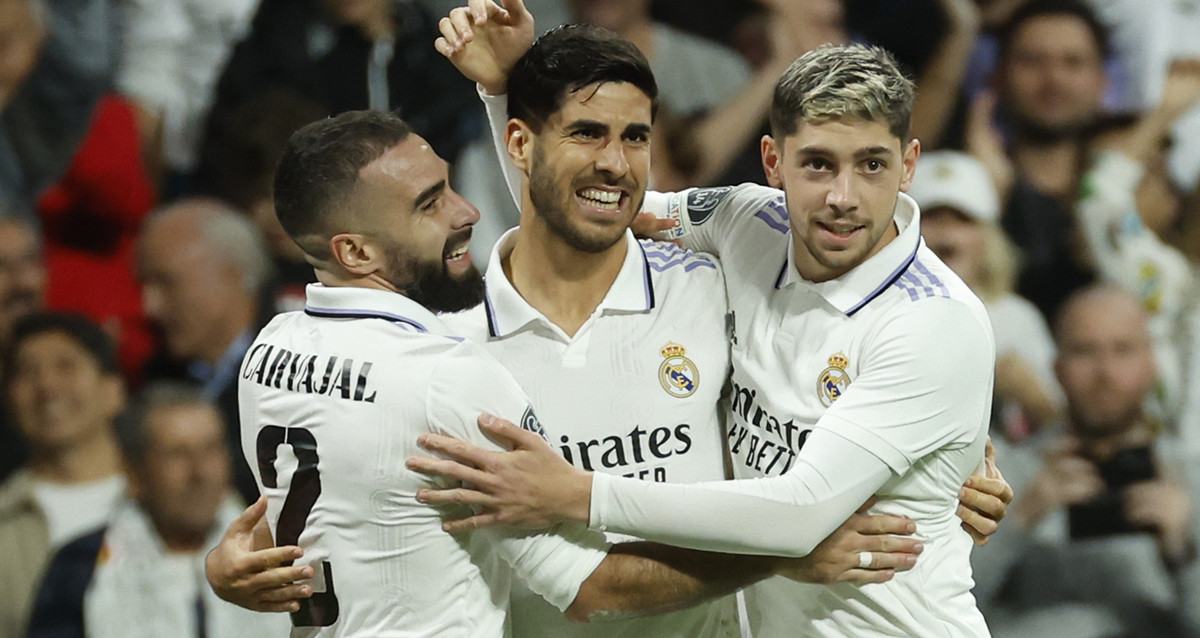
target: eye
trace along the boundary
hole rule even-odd
[[[878,159],[867,159],[863,164],[863,165],[867,173],[877,173],[886,169],[886,163]]]
[[[592,129],[578,129],[572,132],[572,137],[585,140],[593,140],[599,138],[599,133]]]
[[[437,206],[440,202],[440,196],[434,196],[422,204],[418,209],[422,212],[431,212],[437,208]]]
[[[624,139],[627,141],[637,143],[648,143],[650,140],[650,135],[646,132],[633,132],[625,134]]]
[[[810,170],[821,171],[831,170],[832,164],[823,158],[815,157],[814,157],[803,160],[802,167]]]

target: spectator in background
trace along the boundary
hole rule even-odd
[[[967,150],[987,164],[1005,206],[1001,224],[1026,257],[1018,278],[1017,291],[1035,304],[1046,317],[1052,317],[1059,304],[1074,290],[1093,280],[1093,274],[1079,248],[1072,207],[1087,160],[1088,131],[1100,121],[1106,80],[1104,63],[1109,51],[1107,30],[1083,0],[1041,0],[1020,6],[1000,32],[999,64],[994,78],[1002,121],[1011,130],[1007,149],[992,122],[993,102],[988,96],[976,102],[968,125]]]
[[[1078,204],[1078,218],[1085,246],[1101,277],[1136,296],[1150,315],[1150,323],[1160,374],[1163,415],[1169,426],[1175,427],[1191,460],[1200,461],[1200,279],[1195,270],[1195,264],[1149,229],[1147,221],[1171,215],[1183,205],[1179,198],[1161,185],[1169,178],[1161,164],[1173,124],[1200,100],[1200,59],[1176,61],[1169,71],[1160,105],[1131,126],[1107,132],[1095,139],[1095,158],[1085,174]]]
[[[108,89],[115,72],[118,37],[118,19],[111,0],[0,0],[0,41],[5,43],[0,59],[0,202],[12,211],[33,213],[36,195],[65,171],[86,131],[98,100]]]
[[[282,228],[275,213],[272,190],[276,164],[291,134],[302,126],[328,115],[322,107],[291,90],[269,87],[226,115],[230,120],[213,127],[223,132],[220,136],[207,140],[197,171],[197,186],[200,191],[231,203],[237,209],[247,211],[262,235],[274,266],[273,276],[264,289],[260,312],[263,316],[262,325],[277,313],[303,309],[305,300],[305,285],[316,281],[313,268],[304,258],[304,254]]]
[[[119,357],[126,378],[135,383],[153,348],[153,338],[143,314],[136,274],[135,242],[143,219],[155,204],[154,190],[142,161],[133,105],[116,95],[104,95],[94,109],[88,131],[62,177],[39,194],[37,211],[41,224],[47,274],[46,303],[50,309],[83,314],[109,331],[117,341]]]
[[[0,486],[0,592],[0,636],[23,636],[34,607],[34,596],[55,550],[77,537],[102,526],[124,488],[112,423],[124,405],[125,389],[117,367],[115,345],[102,329],[81,317],[61,314],[34,314],[17,321],[6,352],[4,368],[5,402],[30,451],[29,463]]]
[[[978,160],[966,154],[953,151],[936,151],[922,155],[909,193],[922,209],[921,229],[928,246],[980,297],[988,311],[995,337],[997,358],[992,428],[1016,442],[1044,425],[1054,423],[1060,415],[1062,397],[1053,373],[1054,345],[1045,321],[1032,304],[1013,292],[1016,258],[1016,250],[997,225],[1000,203],[986,169]]]
[[[214,405],[194,388],[163,383],[149,386],[128,413],[116,422],[128,485],[128,496],[119,503],[106,527],[78,540],[55,556],[51,574],[39,591],[39,609],[53,609],[53,613],[36,615],[28,638],[79,636],[93,638],[160,638],[170,636],[209,636],[228,638],[284,635],[290,625],[286,616],[252,613],[221,602],[205,583],[203,563],[208,548],[216,544],[222,531],[241,511],[231,490],[229,457],[224,440],[224,426]]]
[[[259,294],[270,265],[258,233],[246,216],[215,199],[191,199],[178,202],[148,218],[140,243],[140,269],[146,313],[162,333],[164,349],[146,366],[146,380],[182,380],[201,387],[203,395],[216,401],[227,425],[227,441],[234,463],[234,485],[249,503],[258,497],[253,477],[241,454],[236,384],[238,368],[257,328]]]
[[[1042,636],[1093,638],[1118,635],[1168,637],[1197,635],[1196,617],[1200,614],[1193,516],[1194,502],[1177,471],[1174,443],[1142,409],[1157,382],[1146,315],[1135,298],[1113,286],[1093,286],[1079,291],[1064,303],[1055,332],[1059,352],[1055,370],[1068,401],[1067,436],[1042,443],[1043,460],[1028,457],[1032,450],[1020,449],[1005,456],[1006,472],[1016,492],[1008,524],[995,535],[986,550],[975,553],[976,591],[995,637]]]
[[[470,85],[431,46],[438,34],[434,21],[420,3],[385,0],[263,0],[246,39],[237,45],[219,81],[210,121],[214,125],[229,121],[225,115],[265,88],[281,86],[297,91],[332,114],[358,109],[396,111],[451,161],[479,131],[478,110]],[[220,137],[224,132],[209,127],[207,135]]]
[[[0,351],[6,349],[15,325],[22,317],[42,309],[44,305],[46,274],[39,241],[35,230],[29,222],[21,218],[0,216]],[[6,478],[26,461],[27,453],[24,444],[6,410],[0,410],[0,482]],[[5,373],[0,363],[0,378]]]
[[[145,161],[155,184],[168,197],[186,189],[186,181],[197,162],[204,125],[216,84],[234,46],[246,33],[260,0],[124,0],[124,42],[116,87],[136,105]]]

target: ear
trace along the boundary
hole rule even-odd
[[[899,187],[899,191],[907,192],[911,186],[920,152],[920,141],[914,138],[908,142],[903,151],[903,173]]]
[[[782,154],[783,150],[773,137],[769,135],[764,135],[761,139],[760,144],[763,168],[768,183],[771,187],[779,189],[783,188],[783,181],[781,173],[783,158]]]
[[[330,251],[332,258],[341,268],[354,275],[363,276],[369,275],[378,269],[378,260],[380,253],[376,246],[363,235],[350,233],[341,233],[330,238]]]
[[[531,163],[534,135],[528,124],[519,119],[510,119],[507,125],[505,133],[505,139],[508,155],[514,165],[524,172],[528,173]]]

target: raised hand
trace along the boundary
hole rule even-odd
[[[439,29],[442,35],[435,42],[436,50],[449,59],[465,77],[480,84],[487,93],[497,95],[505,92],[508,73],[520,58],[531,46],[534,39],[534,18],[521,0],[503,0],[503,7],[492,0],[469,0],[469,6],[453,9],[448,16],[439,20]]]

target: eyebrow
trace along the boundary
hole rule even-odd
[[[855,151],[851,157],[858,159],[868,157],[889,156],[894,155],[894,150],[885,146],[872,146]],[[830,149],[819,146],[810,145],[801,148],[797,150],[797,155],[801,157],[814,156],[830,156],[835,154]]]
[[[643,123],[635,123],[627,126],[624,131],[624,135],[639,134],[649,137],[651,133],[651,126]]]
[[[428,201],[444,190],[447,185],[447,180],[442,180],[423,191],[414,199],[413,210],[416,211]]]

